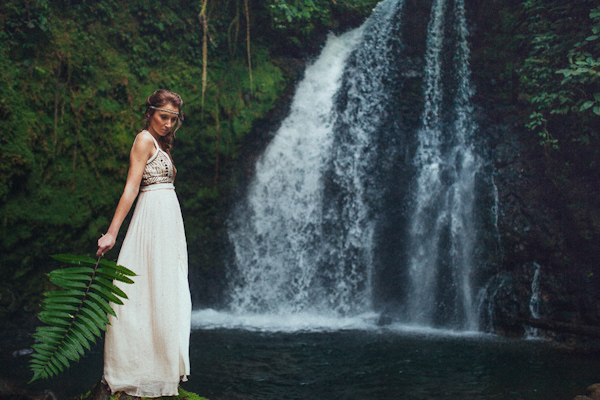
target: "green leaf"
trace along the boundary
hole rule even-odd
[[[594,105],[594,102],[592,101],[588,101],[584,103],[583,103],[581,107],[580,106],[580,111],[584,111],[584,110],[588,109]]]
[[[108,323],[109,321],[108,319],[105,311],[95,303],[91,300],[86,300],[87,309],[93,310],[103,323]]]
[[[52,255],[51,257],[58,261],[72,264],[81,265],[86,264],[95,266],[97,261],[90,257],[83,256],[79,256],[67,254],[59,254],[57,255]]]
[[[51,304],[61,304],[65,305],[70,304],[77,305],[81,303],[82,301],[81,299],[76,297],[60,296],[55,296],[51,297],[48,297],[44,299],[43,298],[43,303],[46,304],[44,307],[50,307]]]
[[[70,330],[70,332],[73,336],[73,340],[78,339],[76,341],[88,350],[90,350],[90,347],[89,342],[86,337],[79,332],[79,330],[74,327]]]
[[[55,302],[49,302],[45,307],[46,310],[73,312],[75,312],[80,308],[78,307],[73,305]]]
[[[101,260],[99,264],[110,268],[115,270],[120,273],[124,275],[131,276],[136,276],[136,274],[132,271],[125,267],[120,265],[118,265],[114,262],[109,261],[105,260]]]
[[[44,295],[45,296],[49,298],[58,298],[56,297],[63,298],[72,299],[78,296],[84,297],[84,293],[78,290],[64,290],[62,291],[57,291],[45,292]],[[80,303],[80,300],[76,300],[79,301]]]
[[[86,315],[93,323],[96,327],[105,330],[105,325],[107,321],[103,321],[103,319],[97,315],[94,311],[86,308],[82,308],[81,313]]]
[[[124,303],[106,288],[102,286],[96,284],[92,284],[91,286],[91,290],[92,290],[96,293],[102,296],[106,299],[113,302],[114,303],[121,305]]]
[[[68,343],[80,354],[78,355],[83,356],[85,353],[85,351],[81,343],[76,340],[71,336],[67,336],[65,339],[65,343]]]
[[[73,348],[71,344],[66,341],[66,338],[62,343],[62,345],[58,348],[57,352],[58,351],[68,359],[77,362],[79,359],[79,355],[77,351]]]
[[[54,276],[50,276],[50,281],[60,287],[66,289],[77,289],[75,288],[84,289],[88,287],[85,283],[68,280],[65,279],[60,277]]]
[[[90,258],[64,254],[53,256],[55,260],[79,266],[55,270],[49,273],[48,277],[51,282],[64,289],[44,293],[45,298],[42,302],[42,311],[38,313],[39,319],[47,325],[38,327],[33,335],[39,342],[33,345],[34,352],[30,360],[30,368],[34,374],[31,382],[41,378],[48,378],[56,375],[69,367],[69,361],[77,361],[91,348],[90,342],[95,343],[95,338],[100,337],[108,322],[107,314],[116,315],[109,302],[123,304],[119,297],[126,298],[126,293],[110,280],[115,279],[125,283],[134,282],[125,276],[136,276],[133,272],[113,262],[109,262],[99,259],[95,261]]]
[[[94,269],[89,267],[69,267],[71,268],[66,268],[55,270],[51,272],[50,271],[50,275],[54,274],[55,275],[61,275],[82,274],[88,274],[90,275],[94,273]]]
[[[104,299],[95,293],[93,292],[89,292],[88,295],[90,299],[94,300],[96,304],[100,306],[106,313],[116,317],[115,311],[110,306]]]
[[[69,361],[62,353],[58,352],[57,351],[54,355],[64,366],[68,368],[69,366]]]
[[[47,324],[57,326],[62,326],[66,327],[70,326],[70,322],[66,320],[53,317],[50,315],[45,314],[44,316],[38,316],[41,321]]]
[[[92,333],[85,325],[78,321],[77,321],[73,323],[73,330],[77,330],[83,335],[90,341],[93,343],[96,343],[96,339],[94,335]]]
[[[54,367],[60,371],[61,372],[65,371],[64,370],[64,366],[58,361],[56,357],[54,357],[50,359],[50,361]]]
[[[97,273],[100,276],[105,277],[103,278],[113,279],[126,283],[131,284],[135,282],[129,278],[125,275],[119,272],[115,273],[114,270],[107,269],[103,268],[98,268]]]
[[[32,345],[32,348],[40,353],[46,352],[46,353],[50,354],[55,351],[56,347],[57,346],[53,346],[46,344],[48,343],[38,343],[40,344],[36,344]]]
[[[46,365],[46,369],[49,369],[50,371],[53,375],[58,375],[59,371],[54,366],[51,362],[52,359],[50,359],[48,363]]]
[[[94,335],[98,337],[102,336],[101,335],[100,329],[105,330],[103,329],[98,327],[94,321],[89,317],[81,313],[78,316],[78,322],[80,322]]]
[[[96,277],[95,281],[101,284],[113,293],[122,298],[127,299],[127,296],[123,291],[113,284],[113,282],[108,280],[101,277]]]

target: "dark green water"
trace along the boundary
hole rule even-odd
[[[485,399],[568,400],[579,394],[584,394],[587,385],[600,381],[600,355],[562,349],[541,341],[510,340],[491,336],[456,336],[378,331],[350,331],[299,333],[270,333],[231,329],[197,330],[192,333],[192,377],[181,386],[213,400],[230,399],[450,399]],[[30,394],[50,388],[61,398],[68,398],[84,392],[100,379],[102,366],[102,348],[96,348],[93,352],[59,379],[29,386]],[[1,374],[21,383],[30,376],[26,368],[26,357],[8,359],[10,368]]]
[[[486,399],[569,399],[584,392],[586,386],[600,380],[600,359],[598,355],[574,353],[554,347],[542,342],[514,341],[492,337],[450,337],[411,335],[397,333],[352,331],[328,333],[297,333],[291,334],[251,333],[244,331],[205,331],[194,333],[193,368],[195,374],[185,386],[214,400],[225,399]]]

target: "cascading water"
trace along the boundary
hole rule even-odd
[[[455,33],[457,37],[452,66],[457,82],[453,100],[445,98],[449,93],[443,89],[443,53],[445,41],[446,0],[434,0],[428,32],[425,77],[425,104],[422,120],[422,127],[418,132],[418,147],[414,162],[418,172],[412,217],[409,229],[410,254],[409,265],[410,289],[408,293],[406,314],[408,321],[425,326],[444,326],[467,330],[477,330],[478,318],[473,291],[472,279],[476,236],[473,219],[475,178],[481,164],[474,151],[473,136],[475,125],[472,119],[472,106],[470,101],[473,91],[470,81],[469,58],[464,2],[460,0],[454,2]],[[444,103],[453,101],[453,107],[449,107]],[[450,109],[450,116],[444,115]]]
[[[267,313],[299,312],[315,305],[315,300],[322,301],[323,292],[317,281],[317,270],[321,258],[323,190],[321,176],[331,151],[333,118],[332,111],[334,95],[339,88],[345,60],[361,36],[362,30],[350,32],[339,37],[331,36],[319,59],[306,70],[304,79],[298,86],[290,113],[256,167],[256,174],[250,188],[247,199],[235,212],[229,231],[229,236],[235,250],[236,271],[235,284],[231,296],[231,307],[234,312]]]
[[[402,21],[406,14],[404,0],[385,0],[380,3],[363,26],[338,37],[331,35],[318,59],[306,69],[305,76],[297,88],[290,113],[259,161],[246,198],[240,201],[230,217],[228,234],[234,251],[229,308],[231,314],[247,318],[259,316],[289,320],[296,318],[318,317],[375,319],[383,305],[396,322],[464,330],[478,329],[472,279],[477,235],[473,226],[474,181],[480,164],[473,148],[472,93],[468,66],[469,54],[463,1],[434,0],[429,27],[423,87],[425,91],[424,110],[418,102],[410,102],[410,113],[421,112],[423,122],[417,132],[404,122],[412,119],[397,110],[399,101],[406,101],[403,80],[417,79],[422,75],[415,67],[418,57],[402,55],[407,47],[403,42]],[[408,271],[397,275],[408,279],[391,285],[382,272],[383,268]],[[398,300],[378,296],[382,282]],[[452,78],[444,74],[443,62],[451,62]],[[452,57],[444,55],[446,42],[452,42]],[[453,30],[445,28],[446,14],[451,14]],[[406,184],[398,185],[398,175],[406,175]],[[401,311],[390,311],[389,304],[397,304]],[[442,84],[450,79],[453,83],[446,90]],[[395,234],[387,235],[390,225]],[[399,287],[398,294],[388,288]]]
[[[362,27],[337,37],[331,36],[318,60],[306,70],[305,77],[298,87],[290,114],[256,167],[256,174],[247,199],[235,213],[229,233],[234,246],[237,269],[231,303],[232,312],[287,314],[301,312],[346,315],[371,311],[371,293],[373,220],[369,212],[366,188],[367,172],[371,163],[371,138],[378,128],[386,93],[383,83],[389,61],[388,50],[391,22],[402,4],[397,1],[386,1],[379,5],[374,14]],[[345,86],[346,108],[338,113],[334,106],[335,96],[341,86]],[[352,67],[347,67],[343,77],[346,61],[360,42],[359,48],[352,54]],[[337,204],[331,204],[332,197],[337,197]],[[326,179],[330,186],[324,187]]]
[[[537,319],[541,318],[540,310],[541,306],[540,286],[541,274],[540,272],[541,268],[540,264],[533,262],[535,268],[531,286],[531,294],[529,306],[530,314],[533,319]],[[526,337],[530,339],[534,339],[539,337],[539,332],[537,328],[530,327],[526,327]]]

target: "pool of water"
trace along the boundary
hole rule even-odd
[[[183,387],[213,400],[258,399],[314,399],[318,400],[345,399],[481,399],[568,400],[584,392],[587,385],[600,381],[600,354],[571,351],[542,341],[512,340],[491,335],[471,334],[460,335],[447,332],[419,332],[382,329],[299,332],[275,332],[240,329],[195,329],[191,336],[191,354],[192,374]],[[102,348],[97,347],[83,360],[57,379],[36,383],[27,388],[31,394],[50,388],[61,398],[68,398],[85,392],[100,379],[102,367]],[[1,374],[23,384],[30,376],[26,366],[27,356],[3,360],[13,366]]]
[[[239,330],[194,332],[192,356],[194,375],[185,387],[216,400],[223,399],[477,399],[528,399],[532,400],[569,399],[583,392],[586,386],[600,380],[600,359],[598,355],[575,353],[537,341],[508,340],[491,336],[468,336],[404,333],[381,331],[354,331],[295,333],[264,333]]]

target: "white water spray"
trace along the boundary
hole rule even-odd
[[[425,107],[422,119],[422,127],[418,134],[419,145],[414,163],[418,171],[413,216],[409,230],[411,255],[409,261],[410,290],[407,299],[407,318],[412,322],[420,325],[433,326],[439,325],[468,330],[478,330],[477,309],[472,287],[476,235],[473,216],[475,175],[480,167],[480,162],[475,153],[472,142],[475,126],[471,101],[473,89],[470,83],[469,56],[464,1],[458,0],[454,3],[455,29],[458,37],[453,59],[458,82],[453,107],[453,125],[443,124],[444,91],[442,85],[442,68],[446,7],[446,0],[434,0],[428,31],[426,60]],[[449,293],[440,299],[439,293]]]
[[[373,225],[365,198],[365,166],[369,164],[372,132],[378,127],[379,109],[386,96],[381,79],[385,76],[385,65],[389,62],[385,42],[389,36],[390,22],[401,1],[387,0],[379,5],[370,19],[360,28],[339,36],[330,35],[321,55],[306,71],[293,100],[291,111],[256,167],[256,173],[246,199],[232,217],[229,236],[235,250],[236,265],[230,307],[234,313],[289,315],[302,312],[317,314],[356,315],[371,310],[372,240]],[[344,82],[347,89],[348,106],[345,111],[336,112],[334,108],[335,95],[341,85],[346,60],[360,42],[360,47],[353,55],[355,74],[346,67]],[[344,197],[343,204],[339,208],[324,206],[324,175],[328,171],[330,180]],[[347,126],[346,140],[336,141],[334,127]]]
[[[533,262],[535,269],[532,281],[531,288],[531,294],[529,306],[530,314],[533,319],[540,319],[541,317],[540,311],[541,299],[540,293],[541,267],[537,262]],[[539,338],[539,332],[537,328],[530,327],[526,327],[526,337],[530,339],[534,339]]]

